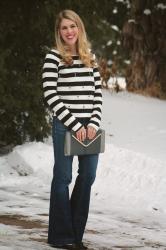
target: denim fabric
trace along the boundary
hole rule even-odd
[[[54,156],[55,160],[53,172],[53,177],[51,186],[50,203],[49,218],[48,241],[49,244],[62,245],[64,244],[81,242],[83,237],[84,232],[88,216],[90,199],[91,187],[95,179],[98,160],[98,155],[90,155],[78,156],[78,160],[79,164],[78,169],[78,175],[70,198],[69,195],[69,185],[72,180],[72,168],[73,156],[64,156],[64,141],[66,129],[64,125],[56,118],[54,118],[53,123],[53,136]],[[83,119],[81,122],[86,125],[87,120]]]

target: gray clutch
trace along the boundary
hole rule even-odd
[[[76,155],[81,155],[94,154],[103,153],[105,150],[105,132],[103,129],[99,129],[96,134],[96,135],[92,140],[86,139],[83,141],[82,142],[77,139],[74,132],[70,131],[67,131],[65,137],[64,150],[64,154],[65,156]]]

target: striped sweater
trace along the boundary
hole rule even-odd
[[[57,117],[69,130],[78,131],[83,125],[79,122],[79,118],[89,118],[89,125],[93,127],[97,130],[100,126],[101,116],[102,96],[100,75],[97,67],[91,68],[86,67],[79,58],[79,56],[73,56],[73,64],[69,66],[70,65],[65,65],[58,51],[54,49],[51,49],[45,58],[42,77],[43,81],[44,97],[49,106],[53,112],[53,115]]]

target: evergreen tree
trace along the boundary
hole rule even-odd
[[[1,2],[0,24],[0,51],[1,55],[0,64],[0,126],[0,139],[1,143],[10,144],[8,143],[20,144],[27,140],[42,140],[48,133],[49,127],[46,121],[45,113],[42,98],[41,79],[42,61],[44,54],[43,47],[43,40],[47,39],[50,42],[50,32],[45,32],[48,25],[47,18],[44,6],[40,2],[42,1],[16,1]]]

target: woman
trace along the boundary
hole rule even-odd
[[[100,126],[102,99],[100,75],[96,64],[95,57],[91,52],[89,43],[87,39],[85,29],[82,21],[76,13],[70,10],[64,10],[57,16],[55,31],[56,49],[51,49],[46,56],[43,69],[43,80],[44,96],[53,113],[53,141],[55,161],[51,189],[49,217],[48,243],[53,247],[68,249],[87,249],[82,240],[88,216],[91,187],[95,179],[98,160],[98,155],[88,155],[78,156],[78,160],[79,164],[78,173],[71,197],[69,199],[69,185],[72,179],[72,166],[73,156],[64,156],[64,139],[66,130],[73,130],[76,134],[77,139],[82,141],[87,137],[92,140]]]

